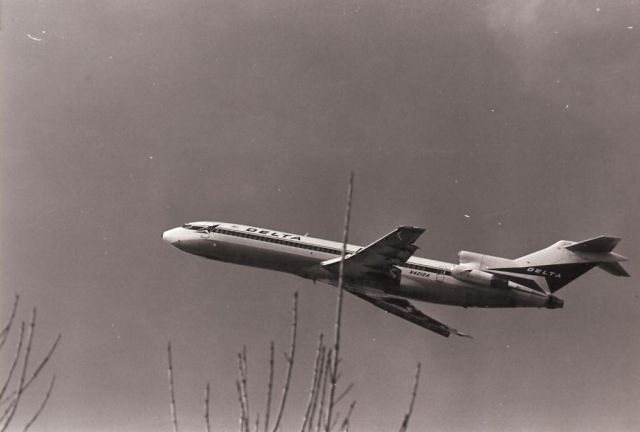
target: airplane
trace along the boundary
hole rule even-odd
[[[401,226],[365,247],[347,244],[343,269],[343,288],[348,292],[390,313],[446,337],[452,334],[469,337],[469,335],[426,315],[407,299],[441,304],[468,307],[530,307],[554,309],[563,307],[564,301],[554,295],[559,289],[596,266],[615,276],[630,276],[619,263],[628,259],[612,251],[621,238],[602,236],[579,242],[561,240],[546,248],[516,259],[509,259],[465,251],[459,252],[457,264],[416,257],[412,255],[419,249],[414,243],[426,229],[408,226]],[[289,273],[308,279],[337,286],[342,255],[342,243],[251,226],[230,223],[201,221],[188,223],[164,232],[161,238],[182,251],[209,259]]]

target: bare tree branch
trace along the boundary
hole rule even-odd
[[[169,342],[167,347],[168,355],[168,376],[170,391],[170,403],[172,419],[173,427],[173,432],[178,432],[178,424],[176,407],[175,398],[174,386],[173,375],[173,369],[171,351],[171,342]]]
[[[0,431],[3,432],[7,429],[18,407],[20,399],[24,389],[25,378],[28,367],[28,364],[34,335],[36,318],[36,308],[33,308],[32,313],[31,321],[30,321],[25,354],[23,360],[23,364],[17,388],[15,392],[15,398],[11,404],[11,408],[3,425]]]
[[[242,395],[241,385],[239,380],[236,380],[236,386],[238,395],[238,399],[241,409],[241,414],[239,420],[240,432],[244,432],[245,428],[245,425],[248,421],[246,414],[245,408]]]
[[[269,371],[269,376],[267,390],[267,397],[265,413],[265,420],[264,431],[268,432],[269,428],[269,424],[271,407],[272,394],[273,388],[274,366],[275,349],[273,339],[270,343]]]
[[[340,427],[341,432],[348,432],[350,425],[350,418],[356,404],[356,403],[355,399],[350,405],[349,409],[342,423],[341,428]]]
[[[15,399],[10,399],[10,403],[9,404],[5,410],[0,418],[0,424],[3,424],[4,426],[4,421],[13,409],[14,409]]]
[[[297,323],[298,292],[294,292],[294,297],[292,313],[292,329],[290,351],[290,355],[285,354],[287,362],[287,368],[285,384],[284,383],[280,405],[273,430],[273,432],[277,431],[280,425],[285,405],[290,383],[295,354],[296,345]]]
[[[249,432],[249,422],[250,418],[249,403],[247,389],[247,371],[246,350],[246,346],[243,346],[241,353],[238,353],[238,360],[239,376],[241,395],[244,415],[246,419],[243,425],[244,427],[244,432]]]
[[[329,379],[331,373],[332,357],[333,353],[331,349],[329,349],[326,356],[326,362],[324,368],[324,375],[321,390],[320,400],[320,404],[316,428],[317,432],[321,431],[325,423],[323,423],[325,414],[324,410],[327,390]]]
[[[18,343],[15,352],[14,358],[7,377],[3,385],[2,389],[0,389],[0,399],[1,401],[8,387],[19,359],[22,350],[22,346],[24,337],[25,324],[23,321],[21,324],[21,328]],[[7,401],[12,399],[11,398],[7,398]],[[3,418],[0,421],[5,418],[3,414]]]
[[[331,425],[330,426],[330,430],[333,430],[338,422],[341,414],[339,413],[341,412],[336,412],[336,415],[335,415]]]
[[[5,326],[0,333],[0,349],[1,351],[10,331],[15,317],[19,301],[19,295],[15,294],[12,309],[9,320]]]
[[[326,348],[323,343],[320,348],[321,348],[319,361],[318,365],[319,365],[318,375],[317,379],[313,393],[313,399],[307,429],[309,432],[313,430],[313,422],[315,414],[317,410],[318,404],[318,398],[323,381],[325,372],[325,368]]]
[[[341,323],[342,307],[344,294],[343,290],[344,276],[344,263],[346,255],[346,247],[348,240],[351,208],[354,176],[352,171],[349,179],[343,236],[343,240],[339,270],[338,288],[337,299],[335,329],[333,356],[333,362],[330,374],[330,386],[329,401],[327,407],[327,419],[325,425],[325,432],[330,432],[332,423],[332,411],[335,404],[335,394],[338,377],[338,367],[340,359],[340,343]]]
[[[44,367],[52,356],[59,343],[61,339],[61,335],[59,334],[53,344],[46,356],[45,356],[32,375],[25,385],[24,389],[28,388],[31,383],[35,380],[40,372]]]
[[[320,367],[320,357],[323,345],[323,334],[321,333],[318,339],[318,343],[314,365],[311,387],[309,394],[309,398],[308,402],[303,419],[303,422],[301,428],[301,432],[303,432],[308,424],[314,397],[315,391],[317,387],[318,374]]]
[[[334,406],[336,406],[348,393],[354,386],[353,382],[352,384],[351,382],[348,387],[337,397],[334,403]]]
[[[49,351],[28,379],[29,364],[33,347],[36,323],[37,309],[33,308],[28,328],[25,347],[25,331],[26,325],[24,321],[20,324],[20,332],[13,359],[7,375],[0,389],[0,405],[8,404],[0,417],[0,431],[5,432],[11,423],[20,405],[22,396],[28,388],[39,375],[52,356],[59,342],[60,334]],[[10,334],[17,311],[19,302],[19,296],[15,295],[10,318],[7,323],[0,332],[0,350],[2,350]],[[28,430],[34,423],[44,409],[51,395],[55,380],[53,375],[45,396],[36,412],[24,427],[24,431]],[[21,355],[22,361],[16,388],[7,395],[7,392],[12,383]]]
[[[409,421],[411,417],[417,393],[418,386],[421,368],[420,362],[418,362],[413,389],[411,399],[408,413],[405,416],[402,423],[399,432],[406,432],[408,425]]]
[[[210,386],[208,382],[205,387],[204,408],[205,430],[205,432],[211,432],[210,423],[210,409],[209,411],[210,405],[209,399],[210,393]]]
[[[25,426],[23,432],[27,432],[27,431],[35,422],[43,410],[49,399],[53,389],[55,381],[55,375],[53,375],[48,389],[44,398],[40,406],[34,415],[31,419]]]
[[[41,371],[51,358],[61,339],[61,335],[59,334],[47,354],[24,385],[22,391],[26,391],[32,383],[37,377]],[[5,392],[0,392],[0,406],[15,396],[16,392],[15,390],[9,394],[6,399],[2,399],[2,395]]]

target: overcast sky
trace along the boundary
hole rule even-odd
[[[426,227],[417,255],[453,262],[461,249],[514,258],[561,240],[580,240],[604,233],[624,238],[617,251],[632,258],[625,266],[633,276],[640,274],[638,224],[640,167],[640,6],[634,1],[387,1],[217,0],[178,2],[145,1],[3,0],[0,33],[1,95],[0,317],[7,318],[13,293],[21,294],[20,318],[27,319],[32,305],[39,309],[35,356],[39,357],[59,332],[64,338],[47,372],[58,375],[54,395],[33,431],[170,431],[165,343],[173,341],[179,418],[183,430],[201,430],[203,383],[212,382],[213,425],[220,430],[237,429],[236,352],[247,344],[252,411],[263,411],[269,340],[276,341],[279,380],[285,371],[281,353],[288,345],[291,294],[300,294],[299,357],[285,423],[288,431],[298,424],[304,408],[317,335],[332,330],[335,289],[291,276],[208,261],[173,249],[159,239],[162,231],[192,220],[230,221],[339,241],[349,170],[356,175],[352,243],[367,244],[402,224]],[[564,310],[482,310],[420,304],[425,313],[475,336],[475,340],[439,337],[348,295],[344,311],[343,385],[354,381],[353,431],[396,431],[408,406],[415,364],[422,361],[423,373],[411,430],[464,431],[632,431],[640,424],[640,302],[635,278],[621,279],[596,269],[557,293],[566,301]],[[35,408],[46,386],[46,375],[18,413],[20,425]],[[0,360],[5,372],[11,359],[5,352]]]

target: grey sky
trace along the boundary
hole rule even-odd
[[[287,346],[291,293],[300,291],[300,357],[293,383],[296,389],[285,425],[295,426],[304,406],[317,334],[332,329],[334,290],[286,275],[210,262],[173,250],[160,240],[161,231],[191,220],[232,221],[339,240],[348,171],[356,171],[352,242],[363,245],[404,223],[427,227],[417,255],[452,261],[462,249],[515,258],[561,239],[580,240],[602,233],[623,236],[620,252],[632,258],[626,266],[632,275],[639,275],[638,196],[640,149],[640,10],[635,1],[282,1],[109,2],[4,0],[0,35],[1,87],[1,314],[7,315],[14,291],[22,294],[22,319],[33,305],[39,309],[38,348],[42,351],[59,331],[64,338],[52,365],[58,377],[54,396],[34,431],[153,431],[170,429],[165,363],[165,342],[173,341],[179,415],[185,431],[200,428],[203,382],[211,381],[215,425],[222,430],[236,428],[235,352],[247,344],[253,408],[262,411],[268,344],[273,338],[280,352]],[[640,422],[640,315],[635,279],[615,279],[597,269],[560,291],[564,310],[476,310],[420,304],[427,313],[475,336],[475,340],[443,339],[348,296],[345,306],[344,376],[355,383],[355,431],[396,430],[408,405],[415,362],[423,361],[423,378],[412,423],[414,430],[532,431],[634,430]],[[29,398],[22,415],[37,403]]]

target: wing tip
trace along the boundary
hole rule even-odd
[[[412,226],[406,225],[402,225],[404,226],[399,226],[398,229],[414,231],[416,232],[423,233],[426,231],[426,228]]]
[[[474,338],[473,336],[467,333],[461,332],[454,328],[450,328],[451,332],[456,335],[461,337],[468,338],[473,340]]]

